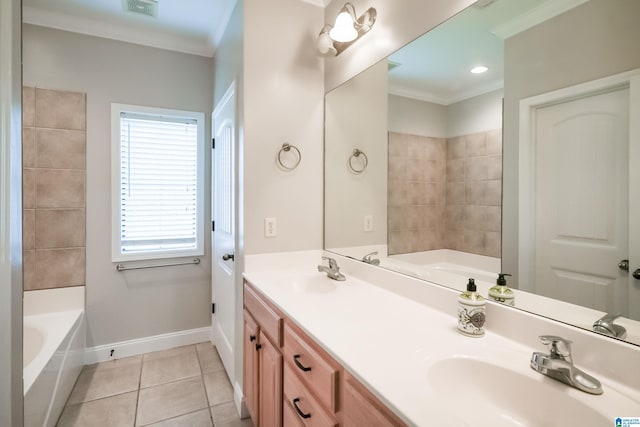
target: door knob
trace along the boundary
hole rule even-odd
[[[620,261],[618,265],[619,269],[620,269],[624,271],[629,271],[629,260],[627,259]]]
[[[640,280],[640,268],[636,269],[632,274],[632,275],[635,279]]]
[[[222,257],[223,260],[226,261],[230,261],[228,260],[234,261],[234,254],[232,253],[230,254],[224,254]]]

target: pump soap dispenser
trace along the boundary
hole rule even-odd
[[[507,305],[514,306],[515,296],[514,292],[507,286],[507,282],[504,276],[512,276],[509,274],[503,273],[499,273],[496,285],[489,289],[488,295],[490,299],[499,302],[503,303]]]
[[[458,330],[463,334],[474,337],[480,337],[484,335],[485,311],[486,300],[476,291],[476,287],[474,279],[470,278],[467,285],[467,290],[461,294],[458,299]]]

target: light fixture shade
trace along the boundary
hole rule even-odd
[[[317,44],[318,51],[324,56],[334,56],[338,53],[329,34],[327,30],[323,29],[320,33],[318,37]]]
[[[329,34],[332,39],[338,42],[347,42],[357,39],[358,33],[354,26],[354,22],[353,19],[347,11],[343,10],[337,17],[334,25]]]

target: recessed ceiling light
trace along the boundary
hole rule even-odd
[[[471,69],[470,72],[476,74],[480,74],[486,72],[488,69],[488,67],[481,65],[479,66],[477,66]]]

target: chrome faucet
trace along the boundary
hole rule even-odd
[[[340,269],[337,264],[336,260],[332,258],[323,256],[322,259],[324,260],[328,260],[328,266],[322,265],[318,265],[318,271],[326,273],[328,277],[334,280],[341,281],[345,281],[346,277],[339,271]]]
[[[593,394],[602,394],[602,389],[601,384],[598,380],[574,366],[571,355],[570,341],[558,336],[539,336],[541,342],[549,347],[550,351],[548,355],[540,352],[534,352],[531,359],[530,366],[535,370],[542,374],[569,385],[582,391]]]
[[[379,254],[377,253],[379,252],[375,251],[364,256],[362,259],[363,262],[373,265],[379,265],[380,263],[380,259],[375,258],[371,258],[374,256]]]
[[[610,313],[604,316],[596,321],[593,325],[593,330],[599,333],[610,336],[623,339],[626,337],[627,333],[626,329],[623,326],[614,324],[615,319],[621,316],[621,313],[614,314]]]

